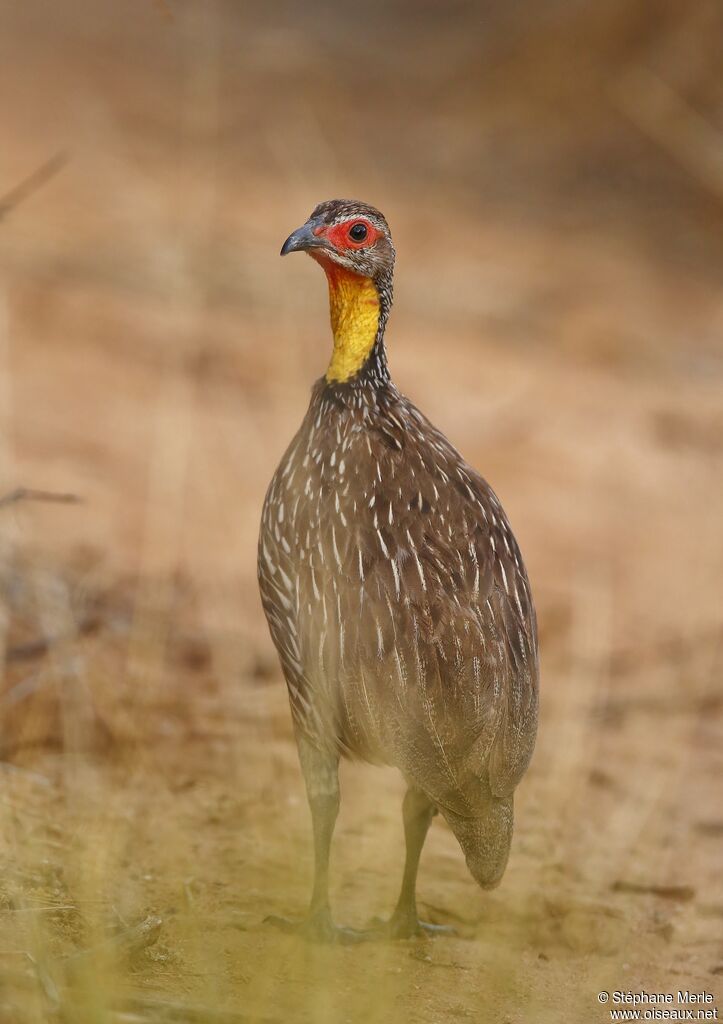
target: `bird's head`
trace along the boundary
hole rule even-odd
[[[288,237],[281,250],[281,255],[299,251],[305,252],[317,261],[325,270],[329,286],[330,312],[335,349],[325,378],[331,383],[346,382],[357,376],[364,367],[374,362],[378,376],[386,376],[383,335],[392,300],[392,282],[395,254],[388,225],[383,215],[373,207],[355,200],[331,200],[318,205],[305,223]]]
[[[390,282],[393,271],[395,254],[388,225],[383,215],[372,206],[355,200],[336,199],[324,202],[316,207],[307,221],[287,238],[281,250],[281,256],[298,251],[306,252],[326,269],[333,264],[382,286]]]

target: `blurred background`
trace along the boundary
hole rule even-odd
[[[78,495],[79,505],[20,502],[0,506],[0,625],[5,665],[0,694],[0,1020],[350,1022],[479,1020],[518,1024],[609,1019],[596,1000],[599,989],[720,990],[723,826],[720,797],[723,642],[723,79],[720,75],[723,16],[716,0],[527,0],[474,2],[260,3],[224,0],[28,3],[3,6],[0,40],[0,494],[25,486]],[[264,490],[326,364],[330,346],[325,282],[310,260],[277,258],[281,243],[321,199],[357,196],[385,212],[397,246],[396,303],[386,338],[393,378],[494,486],[510,515],[531,575],[542,630],[543,706],[538,752],[517,797],[517,832],[505,882],[491,895],[476,890],[451,833],[435,823],[423,857],[418,896],[425,917],[458,927],[456,940],[317,950],[262,926],[266,913],[302,913],[312,870],[309,828],[283,683],[257,597],[254,551]],[[350,764],[342,770],[343,803],[334,852],[334,911],[355,926],[391,911],[402,868],[401,784],[392,773]]]

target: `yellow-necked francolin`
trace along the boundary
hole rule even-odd
[[[377,209],[357,201],[335,200],[319,204],[307,222],[286,239],[281,254],[304,250],[324,268],[329,284],[333,353],[325,376],[314,387],[308,412],[271,481],[263,511],[257,564],[263,605],[287,682],[300,759],[311,809],[315,849],[315,877],[309,914],[298,926],[277,917],[274,922],[324,940],[359,938],[359,934],[333,925],[328,902],[328,868],[331,839],[339,805],[338,760],[343,756],[399,768],[408,786],[403,808],[407,853],[400,898],[385,931],[394,937],[407,937],[428,928],[417,919],[415,884],[421,849],[433,815],[439,810],[459,841],[472,875],[485,889],[497,885],[505,870],[513,829],[513,794],[528,765],[534,746],[538,713],[538,661],[535,613],[525,567],[505,513],[490,486],[391,381],[383,339],[391,306],[395,252],[386,220]]]

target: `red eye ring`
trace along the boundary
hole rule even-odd
[[[332,226],[326,232],[326,237],[334,246],[338,250],[358,250],[369,247],[375,243],[381,234],[370,221],[361,217],[357,217]],[[362,234],[356,231],[357,228],[364,228],[364,237],[355,238],[355,233]]]

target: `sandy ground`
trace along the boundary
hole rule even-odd
[[[530,1024],[607,1022],[599,990],[722,991],[723,701],[723,432],[720,265],[715,260],[716,218],[681,185],[671,204],[675,235],[659,229],[654,199],[580,197],[572,220],[558,175],[539,179],[529,206],[478,194],[459,168],[485,154],[457,151],[422,159],[412,188],[396,174],[423,131],[421,113],[395,150],[390,119],[381,126],[386,153],[353,161],[336,143],[354,82],[344,79],[317,123],[314,104],[332,74],[337,25],[318,43],[326,62],[299,61],[307,26],[268,27],[194,13],[175,22],[162,5],[150,5],[133,21],[77,3],[77,17],[45,22],[31,4],[6,33],[0,83],[13,144],[0,163],[7,190],[56,151],[68,152],[65,168],[0,223],[0,472],[5,491],[21,484],[76,493],[78,506],[18,504],[0,509],[0,575],[6,668],[0,700],[0,1020],[385,1022]],[[328,356],[324,284],[310,260],[277,260],[278,245],[321,198],[345,191],[381,203],[390,220],[399,252],[397,302],[388,336],[394,378],[494,485],[509,512],[530,570],[541,623],[543,698],[538,750],[518,794],[516,835],[507,875],[495,893],[478,892],[446,825],[434,823],[421,864],[418,902],[429,919],[457,927],[454,939],[316,949],[263,925],[266,914],[303,912],[311,874],[309,823],[283,686],[255,591],[255,541],[264,490]],[[392,772],[346,764],[334,854],[333,899],[337,920],[360,926],[392,909],[402,867],[401,782]],[[106,941],[151,916],[153,941],[122,955]],[[457,90],[461,138],[472,98]],[[374,96],[359,112],[362,129],[370,125]],[[264,125],[253,98],[264,95]]]

